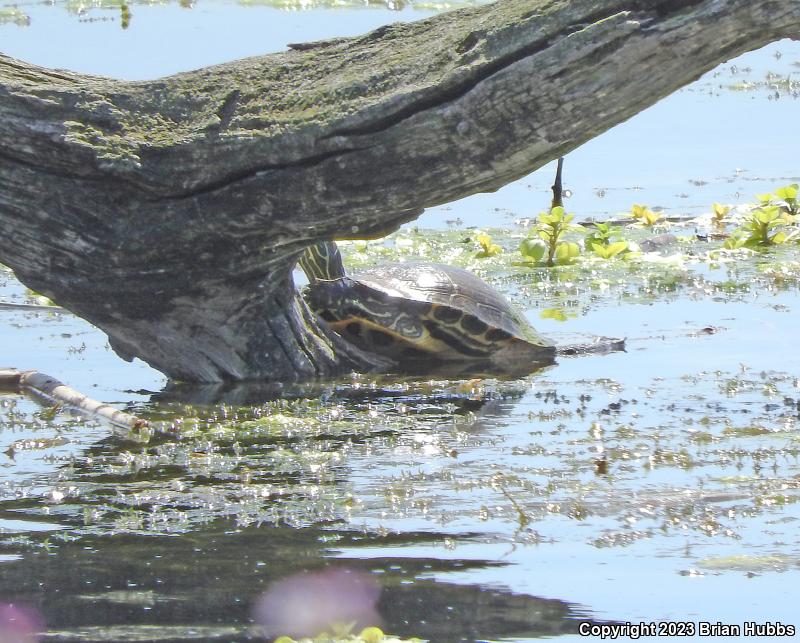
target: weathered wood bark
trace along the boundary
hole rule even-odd
[[[202,380],[309,377],[375,363],[322,331],[295,292],[290,271],[301,248],[320,239],[367,236],[388,232],[432,205],[504,185],[624,120],[728,58],[780,38],[800,34],[800,2],[790,0],[503,0],[494,4],[455,12],[417,23],[387,26],[359,38],[308,44],[286,53],[244,60],[148,82],[126,82],[42,69],[0,55],[0,257],[25,283],[104,329],[120,355],[138,356],[174,378]]]

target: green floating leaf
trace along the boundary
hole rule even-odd
[[[705,559],[698,561],[698,565],[706,569],[731,571],[733,570],[758,572],[791,566],[792,561],[786,557],[765,555],[766,556],[734,555],[733,556],[712,558]]]
[[[550,319],[562,322],[567,321],[569,318],[577,316],[572,312],[568,312],[560,308],[548,308],[542,310],[539,314],[540,318],[545,319]]]
[[[520,244],[519,249],[521,254],[527,259],[534,262],[540,262],[545,256],[547,252],[547,245],[542,239],[526,238]]]
[[[556,247],[555,256],[556,262],[562,265],[572,263],[580,254],[580,246],[574,242],[561,242]]]
[[[610,259],[628,250],[629,250],[628,242],[623,240],[604,245],[601,243],[592,243],[591,247],[594,253],[604,259]]]

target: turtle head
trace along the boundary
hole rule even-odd
[[[323,241],[307,248],[298,260],[298,264],[312,284],[321,281],[331,281],[344,278],[346,275],[343,264],[341,254],[336,243],[332,241]]]
[[[338,322],[348,315],[352,313],[355,284],[349,277],[331,280],[325,279],[312,280],[308,287],[303,290],[303,297],[311,309],[329,324]]]

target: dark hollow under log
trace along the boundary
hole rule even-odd
[[[501,0],[494,4],[456,11],[416,23],[389,25],[360,37],[305,44],[287,52],[243,60],[147,82],[128,82],[43,69],[0,54],[0,258],[24,283],[103,329],[120,355],[137,356],[173,378],[208,381],[255,378],[298,379],[382,365],[322,330],[296,293],[290,272],[302,248],[321,239],[374,236],[392,231],[427,207],[478,192],[493,190],[545,164],[645,108],[729,58],[800,31],[800,2],[793,0]]]

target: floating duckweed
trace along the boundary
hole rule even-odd
[[[784,569],[795,563],[786,557],[778,556],[754,556],[741,554],[725,557],[713,558],[709,558],[698,561],[698,565],[704,568],[712,570],[730,570],[752,572],[766,571],[772,569]]]
[[[0,7],[0,25],[8,23],[12,23],[21,26],[26,26],[30,25],[30,17],[17,7],[10,6],[12,7]]]

